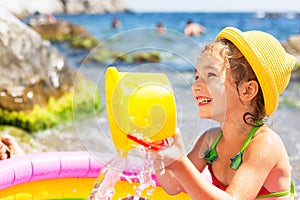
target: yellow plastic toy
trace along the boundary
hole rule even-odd
[[[106,72],[105,82],[106,104],[108,117],[112,138],[119,155],[127,155],[128,151],[134,148],[139,144],[146,146],[150,150],[157,150],[169,144],[165,139],[174,136],[176,127],[176,106],[173,91],[169,79],[165,74],[159,73],[120,72],[114,67],[109,67]]]

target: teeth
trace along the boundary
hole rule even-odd
[[[211,102],[211,99],[209,98],[199,98],[198,101],[200,103],[206,103]]]

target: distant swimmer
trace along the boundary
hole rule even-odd
[[[165,27],[164,27],[163,23],[159,22],[158,22],[156,26],[156,32],[160,34],[164,34],[166,31]]]
[[[197,36],[201,34],[205,33],[206,30],[205,27],[204,27],[197,23],[192,22],[192,20],[188,20],[185,27],[184,32],[185,35],[192,36]]]
[[[112,28],[120,28],[121,27],[121,23],[117,17],[114,17],[112,21]]]

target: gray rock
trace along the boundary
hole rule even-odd
[[[9,12],[3,9],[0,9],[0,53],[1,57],[0,64],[0,108],[12,111],[28,110],[32,109],[35,104],[43,105],[47,103],[50,96],[59,97],[66,92],[69,91],[73,84],[73,72],[67,65],[64,57],[60,55],[57,49],[53,48],[49,42],[42,40],[40,35],[27,26]]]
[[[282,43],[283,47],[285,48],[287,52],[293,55],[297,58],[297,62],[300,62],[300,36],[299,34],[297,35],[293,35],[289,36],[288,40]]]
[[[67,13],[71,14],[82,13],[94,13],[117,12],[126,11],[126,6],[124,0],[25,0],[27,1],[21,0],[11,0],[9,1],[0,1],[0,7],[1,7],[9,11],[19,18],[23,18],[33,14],[37,12],[45,14],[50,13],[54,14]]]

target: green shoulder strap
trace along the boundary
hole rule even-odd
[[[233,169],[238,169],[242,163],[242,158],[244,151],[249,144],[253,136],[257,130],[263,123],[261,120],[260,121],[259,120],[251,130],[246,139],[245,142],[242,147],[240,152],[235,156],[232,159],[231,157],[231,162],[230,167]]]
[[[268,194],[258,196],[255,198],[263,198],[278,197],[285,196],[289,194],[290,194],[290,200],[294,200],[294,185],[293,181],[291,181],[290,188],[291,189],[279,192],[275,192]]]
[[[222,132],[221,132],[214,142],[209,150],[205,152],[205,154],[204,159],[205,159],[207,163],[212,164],[218,157],[216,149],[216,146],[220,140],[222,136]]]

